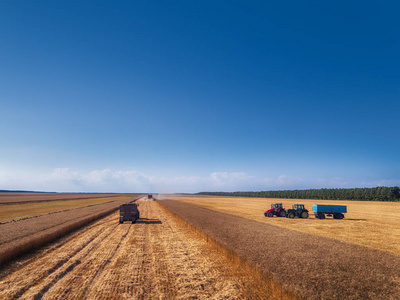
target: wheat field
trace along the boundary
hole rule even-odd
[[[175,195],[170,197],[172,199],[204,207],[209,209],[234,215],[290,229],[336,239],[389,252],[400,255],[400,202],[343,201],[319,200],[287,199],[255,198],[229,197],[201,196]],[[291,208],[292,204],[298,203],[303,204],[310,212],[309,219],[267,218],[263,214],[266,210],[270,208],[272,203],[282,203],[286,209]],[[324,220],[316,219],[312,213],[312,204],[320,204],[347,205],[348,212],[343,220],[338,220],[328,217]]]
[[[114,213],[71,235],[43,249],[32,257],[24,258],[0,273],[0,293],[3,299],[19,298],[24,299],[247,299],[267,299],[271,297],[267,291],[258,291],[249,273],[231,263],[214,248],[178,218],[154,201],[139,201],[140,218],[135,225],[127,222],[118,224],[119,213]]]

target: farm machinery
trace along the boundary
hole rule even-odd
[[[289,208],[286,212],[286,217],[291,218],[296,218],[294,217],[303,218],[308,218],[309,214],[307,208],[306,210],[303,204],[294,204],[290,210]]]
[[[313,211],[315,215],[316,218],[321,219],[325,219],[325,216],[333,216],[334,219],[343,219],[344,217],[344,213],[347,213],[347,206],[339,205],[318,205],[314,204],[313,207]]]
[[[282,203],[272,203],[271,208],[264,212],[265,217],[272,217],[276,215],[277,217],[298,218],[303,218],[305,219],[309,217],[309,212],[304,206],[304,204],[294,204],[291,209],[285,210],[283,207]],[[319,205],[313,204],[313,213],[315,214],[315,218],[320,219],[324,219],[328,216],[332,216],[335,219],[344,219],[344,213],[347,213],[347,206],[339,205]]]
[[[136,223],[136,222],[140,217],[140,213],[137,207],[139,205],[135,203],[128,203],[120,206],[120,215],[119,222],[120,224],[124,222],[125,221],[132,221],[132,223]]]
[[[282,205],[282,203],[275,203],[271,204],[271,209],[269,209],[263,214],[267,217],[272,217],[275,215],[278,217],[284,217],[286,216],[286,212]]]

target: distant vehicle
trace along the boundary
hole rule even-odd
[[[328,216],[333,216],[334,219],[343,219],[344,217],[344,213],[347,213],[347,206],[339,205],[318,205],[314,204],[313,207],[313,211],[315,215],[315,217],[321,219],[325,219],[325,215]]]
[[[152,194],[148,194],[148,196],[147,196],[149,200],[153,198],[153,195]]]
[[[282,207],[282,203],[274,203],[272,204],[271,205],[271,209],[269,209],[263,214],[267,217],[272,217],[275,215],[278,217],[284,217],[286,216],[286,212],[284,208]]]
[[[136,222],[140,217],[140,213],[137,207],[139,205],[135,203],[128,203],[120,206],[120,217],[119,222],[120,224],[124,222],[125,221],[132,221],[132,223],[136,223]]]
[[[308,210],[306,209],[305,208],[303,204],[294,204],[290,210],[289,208],[286,212],[286,217],[291,218],[296,218],[294,217],[303,218],[308,218],[309,214]]]

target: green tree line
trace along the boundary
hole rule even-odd
[[[394,187],[390,187],[378,186],[380,187],[368,188],[332,188],[296,190],[261,191],[248,191],[226,192],[201,192],[197,194],[202,195],[231,196],[246,197],[278,198],[307,199],[338,200],[372,201],[400,201],[400,188],[396,186]]]

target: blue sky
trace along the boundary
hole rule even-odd
[[[306,3],[294,1],[103,1],[0,1],[0,189],[19,189],[85,192],[183,192],[292,189],[334,187],[400,186],[399,122],[400,96],[400,22],[398,16],[400,5],[395,1],[331,1],[310,1]]]

